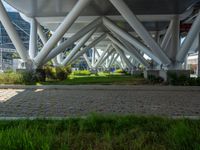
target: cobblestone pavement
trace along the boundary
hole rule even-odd
[[[4,86],[0,86],[0,117],[56,117],[79,116],[83,116],[92,113],[92,112],[110,114],[128,114],[151,115],[178,116],[200,116],[200,87],[181,87],[159,86],[119,86],[95,85],[91,86],[46,86],[42,87],[30,86],[10,86],[6,87]]]

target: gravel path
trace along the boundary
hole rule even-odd
[[[83,116],[93,112],[111,114],[129,114],[152,115],[177,116],[200,116],[200,87],[181,87],[159,86],[125,86],[89,85],[84,86],[40,86],[42,87],[34,86],[0,86],[0,117],[56,117],[79,116]]]

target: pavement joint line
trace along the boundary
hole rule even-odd
[[[0,117],[0,121],[10,121],[25,120],[31,120],[29,121],[34,120],[32,121],[37,120],[61,120],[76,119],[86,119],[90,116],[71,116],[67,117]],[[200,116],[154,116],[156,117],[160,117],[166,119],[172,119],[176,120],[183,119],[200,120]],[[148,117],[148,115],[142,115],[144,116],[140,116],[143,117]],[[123,118],[123,115],[119,115],[122,116]],[[107,115],[102,115],[105,116]],[[108,117],[110,116],[109,114]],[[124,116],[126,116],[125,114]]]

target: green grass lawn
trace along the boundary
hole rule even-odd
[[[200,120],[176,119],[178,120],[169,119],[165,118],[149,117],[123,116],[106,116],[92,115],[84,119],[78,118],[62,120],[35,120],[29,121],[25,120],[17,121],[0,121],[0,149],[3,150],[76,150],[146,150],[200,150]]]
[[[124,75],[107,75],[103,74],[105,75],[94,76],[96,75],[86,76],[78,76],[70,75],[67,80],[61,81],[47,81],[42,83],[38,83],[38,84],[43,85],[81,85],[92,84],[109,85],[114,84],[118,85],[122,84],[123,85],[129,84],[127,85],[138,85],[145,84],[149,83],[143,78],[139,77],[128,76]]]

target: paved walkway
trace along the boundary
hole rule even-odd
[[[159,86],[118,86],[96,85],[91,86],[87,85],[85,86],[40,86],[42,87],[34,86],[0,86],[0,117],[56,117],[79,116],[83,116],[93,112],[111,114],[131,114],[154,115],[177,116],[200,116],[200,87],[181,87]]]

